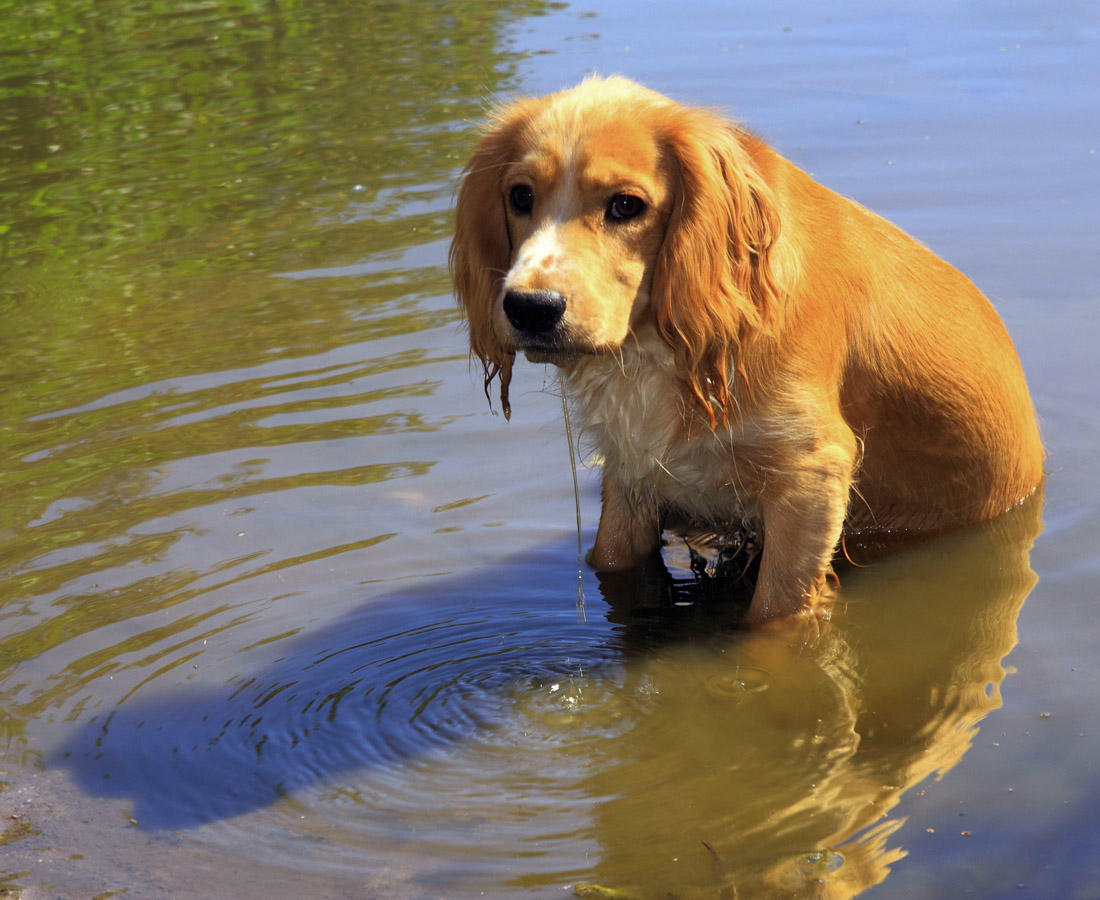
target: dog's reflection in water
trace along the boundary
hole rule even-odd
[[[884,555],[848,545],[853,560],[868,565],[842,569],[841,601],[830,625],[812,647],[799,646],[783,631],[724,632],[697,618],[674,639],[637,653],[630,676],[646,682],[649,707],[604,759],[595,761],[585,787],[596,800],[595,830],[604,851],[589,883],[577,884],[575,894],[585,897],[687,898],[852,897],[882,881],[906,852],[894,835],[901,823],[890,814],[905,791],[930,777],[946,774],[966,753],[984,716],[1001,705],[1002,661],[1017,642],[1016,619],[1036,577],[1029,565],[1029,550],[1040,528],[1041,501],[1038,497],[986,525]],[[607,581],[611,614],[642,649],[648,644],[647,634],[688,600],[672,591],[663,609]]]

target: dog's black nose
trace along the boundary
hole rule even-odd
[[[505,293],[503,307],[509,321],[518,331],[531,335],[543,334],[555,328],[562,319],[566,309],[566,299],[562,294],[549,290],[523,291],[510,290]]]

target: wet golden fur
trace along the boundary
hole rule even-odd
[[[628,569],[656,551],[667,513],[713,525],[752,522],[764,532],[764,556],[748,620],[756,622],[811,609],[822,593],[843,530],[936,531],[989,519],[1031,495],[1041,480],[1043,455],[1031,402],[1014,348],[994,309],[965,276],[883,219],[815,182],[751,133],[708,111],[683,106],[623,78],[589,78],[573,90],[509,104],[493,118],[474,152],[459,192],[451,260],[456,293],[468,316],[472,351],[485,365],[487,385],[500,375],[504,405],[515,353],[560,366],[586,430],[604,459],[602,516],[590,560],[598,569]]]

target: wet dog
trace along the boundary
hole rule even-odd
[[[451,263],[457,297],[467,313],[472,351],[485,365],[486,387],[499,376],[504,411],[515,353],[560,367],[586,432],[604,459],[601,520],[589,561],[600,570],[630,569],[658,550],[665,516],[721,526],[747,523],[763,534],[763,557],[747,621],[754,623],[811,610],[830,593],[828,576],[842,533],[877,531],[936,532],[992,518],[1032,495],[1042,478],[1043,452],[1031,402],[1015,349],[993,307],[964,275],[885,220],[817,183],[747,130],[709,111],[684,106],[623,78],[590,78],[573,89],[542,98],[521,99],[499,110],[482,135],[459,188]]]

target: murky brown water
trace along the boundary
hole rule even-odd
[[[103,0],[55,5],[0,2],[0,897],[560,897],[687,898],[1100,896],[1100,780],[1094,609],[1100,564],[1100,429],[1096,422],[1100,208],[1100,14],[1091,6],[935,5],[885,12],[873,3],[743,10],[719,3],[486,3],[144,4]],[[685,100],[727,106],[823,181],[894,219],[969,273],[1002,310],[1028,371],[1051,456],[1045,498],[991,525],[843,572],[844,605],[827,639],[811,650],[732,627],[744,587],[692,576],[684,547],[668,547],[672,578],[640,594],[585,573],[585,615],[579,617],[572,484],[554,373],[518,368],[510,424],[486,409],[444,267],[455,179],[489,97],[560,88],[592,69],[623,72]],[[581,473],[585,542],[598,514],[596,474]]]

